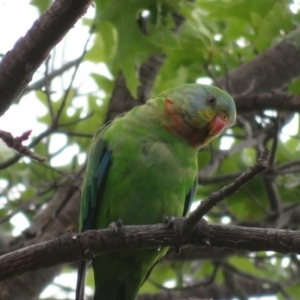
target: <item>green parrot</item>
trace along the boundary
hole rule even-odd
[[[163,221],[164,216],[180,217],[187,215],[193,199],[197,182],[198,165],[197,167],[198,150],[215,138],[227,127],[234,123],[236,116],[235,104],[232,98],[222,90],[212,86],[196,84],[187,84],[167,91],[149,100],[144,105],[136,107],[127,113],[102,127],[95,136],[90,152],[82,193],[80,220],[80,231],[105,228],[111,223],[121,219],[124,225],[156,224]],[[166,253],[167,247],[159,250],[155,249],[110,253],[93,258],[92,263],[94,272],[95,286],[94,300],[134,300],[140,288],[157,262]],[[79,266],[76,293],[76,300],[83,300],[86,268],[86,262],[82,261]]]

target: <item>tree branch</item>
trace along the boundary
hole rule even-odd
[[[52,49],[64,36],[73,26],[76,22],[87,10],[91,4],[91,0],[55,0],[46,12],[41,15],[34,23],[25,36],[20,38],[16,43],[11,51],[7,52],[5,56],[0,63],[0,116],[7,110],[14,100],[18,96],[31,80],[34,73],[37,69],[47,57]]]
[[[65,72],[79,64],[82,60],[82,56],[81,56],[78,58],[73,60],[66,63],[59,68],[53,71],[47,75],[47,78],[44,77],[39,80],[38,80],[27,87],[25,89],[21,95],[21,96],[26,94],[30,92],[31,91],[38,90],[45,86],[46,84],[47,79],[49,82],[56,77],[61,75]]]
[[[223,200],[230,195],[236,192],[239,188],[252,179],[257,175],[267,169],[269,165],[268,161],[269,157],[269,151],[266,149],[264,149],[259,158],[253,167],[249,168],[248,170],[243,173],[231,183],[227,186],[223,187],[222,189],[218,191],[213,193],[200,203],[196,210],[192,212],[187,220],[184,225],[183,231],[186,232],[190,231],[204,215],[210,211],[215,205]]]
[[[280,42],[271,47],[250,61],[242,65],[216,81],[216,85],[229,92],[233,97],[240,96],[247,96],[270,91],[274,89],[278,89],[300,75],[300,48],[298,47],[299,33],[300,29],[297,29],[289,34]]]
[[[235,102],[239,113],[260,111],[267,109],[273,109],[281,111],[296,112],[300,112],[300,96],[290,94],[285,92],[277,91],[272,91],[274,92],[257,94],[258,95],[236,97]]]
[[[23,141],[27,140],[31,133],[31,130],[24,132],[21,136],[14,138],[11,133],[4,131],[0,130],[0,138],[4,141],[7,146],[13,149],[20,154],[22,154],[29,157],[34,160],[38,162],[44,162],[45,158],[42,157],[33,152],[27,147],[23,145],[22,144]]]
[[[111,228],[99,230],[92,230],[79,234],[70,232],[52,240],[27,247],[7,254],[0,257],[0,280],[8,279],[25,273],[31,271],[47,268],[65,263],[70,263],[85,259],[90,259],[94,256],[117,251],[159,248],[168,246],[181,247],[189,245],[194,245],[204,247],[203,239],[204,235],[202,230],[196,229],[192,237],[188,239],[180,234],[178,234],[178,228],[181,228],[186,220],[186,218],[177,218],[173,228],[169,228],[164,224],[132,226],[123,226],[123,234],[115,234]],[[275,251],[281,253],[293,253],[300,254],[300,231],[281,230],[258,228],[248,228],[236,226],[229,226],[207,223],[210,237],[210,243],[212,247],[219,247],[236,250],[259,251]]]
[[[200,222],[198,226],[194,225],[204,213],[219,201],[230,194],[234,192],[243,184],[252,178],[267,167],[268,151],[265,150],[256,164],[251,168],[245,172],[230,185],[213,194],[188,218],[179,218],[175,220],[173,228],[168,228],[164,225],[160,224],[156,225],[132,226],[124,227],[124,235],[114,235],[110,229],[106,229],[98,231],[91,231],[77,235],[71,233],[41,244],[34,245],[5,255],[0,258],[0,279],[5,279],[9,278],[13,275],[19,275],[25,272],[47,267],[58,265],[65,262],[71,262],[83,259],[91,258],[93,255],[113,251],[116,249],[122,250],[152,248],[158,248],[166,246],[173,246],[180,247],[186,245],[203,245],[203,243],[214,245],[212,240],[208,241],[209,236],[216,236],[218,234],[207,230],[206,223]],[[183,234],[182,230],[190,230],[189,234]],[[94,236],[100,233],[100,236]]]

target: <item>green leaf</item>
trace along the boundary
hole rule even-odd
[[[286,5],[289,1],[275,0],[268,0],[260,1],[246,0],[222,1],[198,0],[197,2],[202,9],[206,10],[210,13],[210,17],[213,18],[231,19],[232,18],[244,19],[250,22],[251,18],[251,14],[255,13],[263,17],[269,12],[276,3],[282,4],[283,1]]]
[[[290,93],[298,95],[300,94],[300,78],[296,78],[298,79],[293,80],[291,84],[289,85],[288,89]]]
[[[150,282],[153,281],[155,284],[162,285],[167,281],[170,280],[175,280],[176,278],[176,274],[174,270],[170,265],[171,264],[157,264],[151,273],[148,280],[146,282],[142,287],[140,290],[140,293],[156,293],[159,291],[159,287]]]
[[[272,43],[280,41],[282,36],[292,30],[294,26],[292,21],[290,17],[290,12],[287,5],[282,3],[276,3],[267,15],[261,20],[261,24],[258,28],[257,35],[255,39],[255,45],[257,49],[261,51],[269,47]]]
[[[297,299],[299,297],[300,293],[300,288],[299,284],[295,284],[293,285],[285,288],[285,289],[288,294],[291,298],[292,299]],[[281,299],[287,299],[285,298],[287,297],[283,298]]]
[[[40,13],[42,13],[49,8],[52,2],[51,0],[31,0],[30,3],[30,4],[34,6],[38,9]]]
[[[113,60],[116,52],[117,33],[112,23],[106,22],[100,22],[96,27],[94,43],[92,47],[85,56],[85,60],[88,60],[94,62],[104,62],[111,66]]]
[[[136,67],[146,60],[150,53],[157,51],[156,46],[144,35],[143,35],[138,26],[136,21],[138,12],[146,8],[147,8],[147,2],[137,1],[123,1],[113,0],[103,10],[98,11],[100,23],[105,22],[110,22],[116,28],[116,51],[114,57],[112,69],[121,70],[125,77],[126,84],[132,95],[135,97],[138,85],[139,85],[138,75],[136,72]]]
[[[101,90],[105,91],[106,94],[111,94],[112,91],[114,86],[114,81],[101,74],[92,73],[90,76],[94,79],[96,83]]]
[[[168,28],[161,26],[159,28],[152,26],[149,28],[149,32],[148,37],[149,39],[153,44],[158,46],[164,49],[169,51],[175,49],[173,48],[178,48],[179,45],[177,36]]]

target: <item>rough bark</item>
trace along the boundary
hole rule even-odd
[[[286,84],[289,83],[300,75],[300,29],[297,29],[288,35],[280,42],[271,47],[256,57],[251,61],[245,63],[236,69],[228,73],[228,75],[221,78],[216,81],[216,84],[233,95],[233,97],[240,96],[248,96],[260,93],[269,92],[274,89],[279,89]]]
[[[191,245],[203,247],[208,244],[212,247],[222,248],[241,251],[274,251],[278,253],[291,253],[300,254],[300,231],[283,230],[263,228],[248,228],[237,226],[228,226],[209,223],[204,225],[203,222],[187,235],[181,233],[187,218],[178,218],[174,220],[174,228],[169,228],[164,224],[133,226],[123,226],[122,233],[116,234],[112,229],[92,230],[79,234],[70,232],[52,240],[30,246],[13,252],[0,257],[0,280],[8,279],[28,272],[51,267],[65,263],[69,263],[91,258],[95,256],[117,251],[142,249],[159,248],[170,246],[177,247],[182,247]]]
[[[237,108],[238,113],[246,113],[270,109],[281,111],[292,112],[300,112],[300,97],[297,95],[293,95],[285,92],[277,91],[273,92],[256,94],[256,95],[241,97],[235,97],[235,101]]]

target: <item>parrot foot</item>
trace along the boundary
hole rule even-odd
[[[172,217],[165,216],[163,220],[163,223],[167,225],[166,226],[169,230],[169,228],[173,228],[174,226],[175,221],[175,217],[172,216]],[[175,247],[175,251],[177,255],[180,255],[181,253],[181,248],[179,247]]]
[[[111,228],[114,234],[121,234],[122,232],[123,223],[121,219],[119,219],[115,222],[113,222],[109,224],[109,228]]]
[[[165,216],[163,220],[163,223],[167,225],[165,226],[168,228],[173,228],[175,219],[176,218],[172,216],[172,217]]]
[[[207,246],[211,246],[210,239],[210,234],[207,221],[203,218],[201,218],[197,225],[197,230],[201,230],[202,236],[202,242]]]

